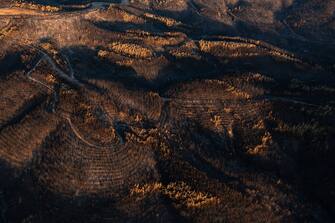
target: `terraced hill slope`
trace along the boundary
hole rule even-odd
[[[268,0],[222,0],[216,1],[188,0],[140,0],[95,2],[91,1],[11,1],[0,2],[0,222],[233,222],[333,222],[335,217],[334,163],[335,153],[335,68],[334,15],[335,5],[332,0]]]

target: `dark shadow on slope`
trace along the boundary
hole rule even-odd
[[[274,79],[278,83],[288,83],[293,78],[306,81],[311,80],[317,80],[317,82],[327,84],[331,78],[328,73],[324,74],[320,72],[314,71],[308,67],[302,68],[291,62],[279,61],[270,56],[258,56],[242,57],[233,59],[229,58],[218,58],[208,54],[204,53],[202,57],[207,59],[200,60],[192,58],[182,58],[180,59],[174,58],[170,61],[171,65],[163,68],[159,73],[158,77],[153,81],[161,92],[173,84],[183,82],[187,82],[198,79],[212,79],[221,78],[227,75],[239,77],[238,76],[244,73],[259,73]]]
[[[72,52],[70,58],[69,56],[70,63],[73,67],[76,78],[83,80],[87,80],[91,79],[111,81],[123,84],[124,87],[128,89],[141,89],[141,88],[145,89],[150,88],[150,84],[142,77],[137,75],[137,73],[130,67],[125,66],[121,66],[106,59],[98,58],[98,53],[99,49],[91,49],[84,46],[74,46],[67,48],[63,48],[62,51],[67,52]]]
[[[147,24],[149,23],[141,24],[136,24],[128,22],[116,22],[98,21],[92,21],[92,24],[97,27],[104,30],[108,31],[117,32],[124,32],[128,30],[133,30],[137,29],[148,32],[153,32],[154,29],[156,33],[159,30],[155,29],[154,28],[154,24]]]
[[[152,81],[154,85],[158,85],[161,87],[166,82],[176,82],[180,80],[186,80],[190,78],[198,78],[196,73],[188,74],[190,71],[200,73],[204,76],[215,76],[219,73],[229,72],[230,73],[238,73],[244,71],[269,73],[278,78],[289,79],[293,77],[287,72],[291,69],[287,67],[286,62],[274,62],[270,56],[248,57],[250,58],[243,57],[235,59],[229,59],[229,63],[221,63],[218,58],[209,54],[202,53],[204,59],[196,60],[193,58],[182,58],[178,59],[166,53],[164,55],[169,61],[171,65],[162,69],[156,79]],[[330,53],[333,49],[324,47],[319,53],[314,50],[317,54],[311,57],[309,53],[307,57],[305,52],[301,51],[301,49],[306,49],[303,51],[313,52],[313,49],[308,49],[305,47],[310,47],[314,49],[322,49],[319,47],[290,38],[284,39],[280,35],[273,33],[265,33],[256,27],[249,24],[245,24],[240,22],[236,22],[235,26],[240,27],[242,35],[249,38],[258,39],[270,42],[276,46],[281,46],[287,50],[298,53],[298,56],[302,57],[304,62],[309,63],[313,66],[315,61],[322,62],[320,63],[327,65],[326,70],[314,72],[310,75],[302,74],[303,72],[297,68],[293,68],[305,78],[316,78],[325,80],[333,77],[331,73],[330,61],[327,55],[333,55]],[[155,35],[163,35],[165,31],[181,31],[177,29],[166,26],[163,30],[151,29],[143,25],[128,23],[99,22],[94,24],[100,28],[114,31],[125,32],[129,29],[145,29],[150,31]],[[207,40],[221,40],[217,38],[213,37],[201,31],[199,33],[193,34],[188,33],[188,37],[194,40],[206,39]],[[326,49],[330,50],[326,54],[323,53]],[[280,75],[286,71],[287,76]],[[182,32],[187,33],[187,29]],[[321,78],[320,73],[324,73]],[[326,56],[327,58],[321,59]],[[209,20],[208,22],[213,22]],[[219,32],[218,34],[223,34]]]
[[[93,2],[97,2],[94,0],[24,0],[24,1],[37,4],[48,5],[56,5],[54,6],[61,5],[78,5],[87,4]],[[122,0],[105,0],[102,2],[117,3],[121,3]]]
[[[64,53],[73,52],[68,56],[75,73],[76,78],[83,80],[92,79],[110,81],[121,83],[126,89],[135,89],[154,90],[162,93],[170,86],[182,82],[189,82],[198,79],[210,79],[221,78],[225,75],[238,76],[244,73],[260,73],[275,80],[278,86],[286,86],[293,78],[307,82],[311,81],[323,85],[329,85],[334,78],[329,73],[311,69],[310,67],[298,65],[292,62],[281,61],[267,55],[232,58],[216,57],[208,53],[201,53],[201,60],[191,57],[177,58],[167,53],[162,54],[168,59],[169,64],[161,69],[155,79],[151,80],[147,80],[142,76],[137,74],[135,70],[129,66],[121,66],[107,59],[103,59],[98,57],[99,48],[95,49],[90,49],[83,46],[73,46],[62,50]]]
[[[1,79],[14,72],[20,70],[24,69],[24,67],[22,63],[21,64],[21,59],[20,57],[22,53],[21,51],[17,51],[17,52],[10,53],[5,55],[0,61],[0,79]]]
[[[179,164],[175,167],[173,166],[180,162],[184,163],[187,167],[186,169],[193,168],[199,172],[206,175],[210,180],[218,181],[235,191],[237,191],[244,194],[247,187],[238,177],[233,176],[234,171],[230,169],[228,174],[212,164],[218,162],[222,164],[229,160],[238,160],[239,154],[235,150],[235,142],[225,136],[212,131],[203,127],[198,124],[198,120],[188,119],[182,119],[184,120],[174,121],[170,120],[174,127],[171,131],[179,138],[173,138],[165,139],[168,144],[173,150],[173,161],[162,160],[159,164],[160,172],[162,176],[162,181],[166,184],[176,181],[185,181],[196,187],[200,185],[194,185],[194,181],[190,181],[194,176],[189,176]],[[245,165],[242,162],[241,165]],[[172,173],[168,171],[174,171]]]
[[[264,41],[289,51],[293,52],[302,57],[325,66],[334,71],[331,67],[334,62],[334,58],[330,55],[333,55],[335,51],[335,45],[327,43],[327,42],[307,40],[303,41],[287,29],[282,30],[275,27],[270,27],[269,29],[265,30],[244,20],[234,20],[233,25],[228,25],[214,20],[203,15],[196,14],[193,9],[189,7],[187,10],[180,12],[166,11],[168,10],[159,11],[155,11],[155,13],[172,17],[180,20],[191,27],[192,27],[192,30],[185,30],[185,32],[190,38],[195,39],[204,36],[216,35],[239,36],[247,38],[251,38]],[[283,18],[292,8],[284,8],[275,14],[276,20],[280,23]],[[303,4],[301,0],[296,0],[291,7],[295,7],[296,5]]]
[[[10,222],[21,222],[25,219],[34,219],[38,218],[37,212],[38,208],[38,198],[35,193],[34,186],[28,170],[24,171],[17,170],[10,167],[2,161],[0,161],[0,208],[0,221],[5,223]]]

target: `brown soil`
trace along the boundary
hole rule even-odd
[[[268,0],[220,0],[110,1],[99,3],[70,0],[58,1],[1,1],[0,6],[0,222],[258,222],[333,222],[335,218],[335,150],[335,79],[334,4],[332,0]]]

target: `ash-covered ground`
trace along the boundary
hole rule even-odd
[[[138,0],[101,2],[72,0],[30,1],[1,0],[0,5],[0,222],[44,223],[49,222],[319,222],[334,222],[335,215],[335,56],[335,2],[330,0]]]

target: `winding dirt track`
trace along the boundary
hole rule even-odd
[[[65,14],[63,15],[70,14],[77,14],[92,11],[99,10],[104,8],[110,4],[111,3],[105,2],[93,2],[89,4],[87,5],[89,6],[81,7],[77,7],[79,8],[74,11],[76,12],[67,12],[63,11],[57,12],[46,12],[36,9],[31,9],[16,7],[4,8],[0,8],[0,16],[4,17],[19,16],[47,16],[60,15]],[[68,6],[64,5],[59,5],[60,8],[68,8]]]
[[[36,10],[25,9],[21,8],[0,8],[0,16],[21,16],[19,15],[28,16],[43,16],[48,14],[41,12],[40,12]]]

